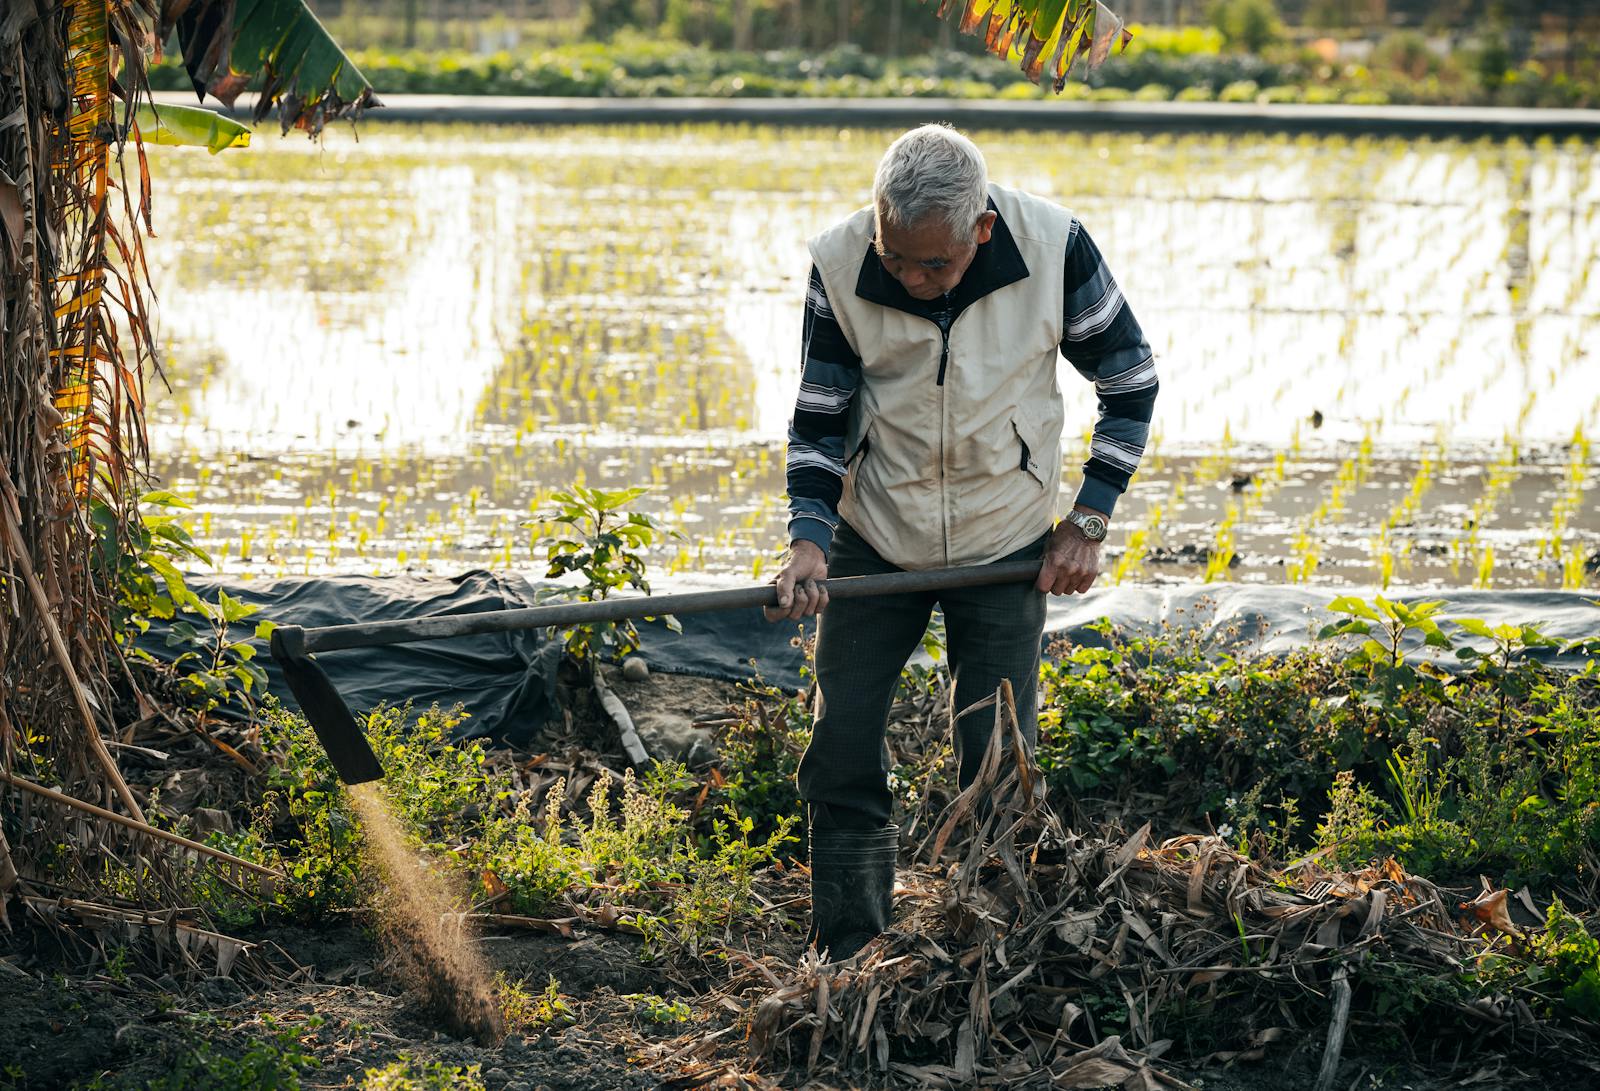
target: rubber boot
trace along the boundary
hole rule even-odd
[[[848,958],[889,927],[892,914],[892,896],[898,847],[898,826],[890,825],[878,830],[812,828],[810,832],[812,923],[808,939],[830,962]]]

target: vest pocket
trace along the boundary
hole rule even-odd
[[[848,470],[859,461],[865,458],[870,449],[871,443],[871,427],[870,424],[854,450],[848,454],[844,462],[844,467]]]
[[[1028,474],[1042,489],[1047,486],[1043,470],[1038,461],[1036,452],[1030,445],[1021,425],[1014,416],[1011,423],[1018,442],[1019,450],[1019,472]]]

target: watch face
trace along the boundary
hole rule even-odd
[[[1107,524],[1102,518],[1092,515],[1085,515],[1079,524],[1086,537],[1092,540],[1103,539],[1107,531]]]

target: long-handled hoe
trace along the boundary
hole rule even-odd
[[[312,628],[281,624],[272,633],[270,647],[290,688],[344,783],[358,784],[382,778],[385,774],[356,720],[313,653],[481,634],[566,626],[584,623],[776,606],[776,590],[771,584],[725,590],[649,596]],[[845,599],[1026,582],[1038,578],[1039,561],[1019,561],[985,565],[901,572],[830,579],[825,584],[829,599]]]

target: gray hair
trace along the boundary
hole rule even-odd
[[[954,238],[966,239],[987,207],[987,167],[981,152],[971,140],[947,125],[931,124],[907,131],[892,143],[878,164],[874,182],[874,204],[878,220],[897,228],[910,228],[933,219],[944,224]]]

